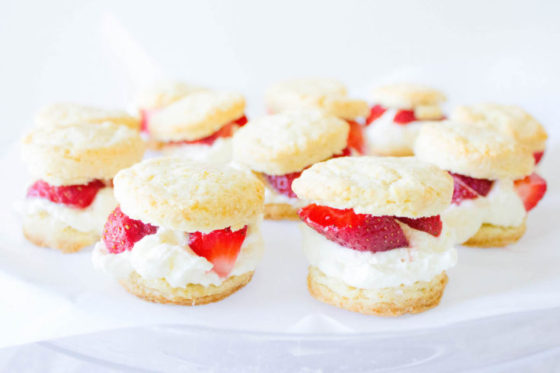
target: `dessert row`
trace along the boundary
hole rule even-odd
[[[323,79],[303,79],[275,84],[266,93],[268,115],[247,120],[243,96],[175,83],[160,84],[138,95],[139,115],[72,104],[54,104],[40,111],[34,128],[22,139],[22,155],[33,178],[23,205],[23,233],[35,245],[73,252],[96,243],[92,255],[95,267],[116,277],[129,292],[150,301],[191,305],[209,303],[228,296],[249,282],[264,250],[260,229],[261,218],[300,220],[304,251],[309,261],[308,289],[315,298],[338,307],[368,314],[395,315],[420,312],[438,305],[447,281],[446,271],[457,263],[456,244],[484,247],[504,246],[523,237],[527,215],[546,193],[546,181],[534,171],[545,149],[546,131],[533,117],[517,107],[490,104],[459,107],[445,120],[440,104],[446,99],[441,92],[421,86],[399,84],[375,89],[373,105],[348,97],[342,83]],[[160,157],[142,160],[147,147]]]

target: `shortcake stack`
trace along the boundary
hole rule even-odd
[[[345,120],[350,124],[349,142],[350,150],[357,155],[364,155],[367,149],[364,139],[362,122],[368,114],[368,105],[366,101],[349,97],[345,85],[337,80],[324,78],[305,78],[285,81],[274,84],[267,91],[265,97],[268,112],[272,114],[294,109],[317,108],[324,110],[328,113]]]
[[[58,249],[63,252],[74,252],[92,244],[99,238],[103,228],[104,222],[116,205],[113,195],[112,179],[117,172],[141,160],[145,149],[144,143],[137,131],[121,125],[107,122],[77,124],[58,127],[37,127],[22,139],[23,158],[35,180],[27,190],[27,196],[23,205],[23,232],[27,239],[37,245]]]
[[[245,99],[240,93],[207,91],[205,92],[193,93],[182,99],[177,101],[154,113],[148,123],[148,132],[151,140],[156,142],[158,147],[164,154],[175,155],[195,160],[222,163],[230,162],[232,149],[231,138],[235,132],[247,122],[244,112],[245,108]]]
[[[265,219],[297,219],[297,209],[303,204],[297,197],[291,187],[293,180],[300,176],[302,171],[313,164],[333,157],[350,155],[347,141],[349,130],[349,126],[346,122],[319,109],[300,109],[262,117],[251,121],[234,136],[233,143],[233,157],[234,163],[243,166],[252,170],[262,179],[266,186],[265,199]]]
[[[409,156],[413,154],[413,144],[424,121],[442,120],[444,116],[440,105],[446,100],[445,95],[441,92],[426,86],[400,83],[378,87],[373,91],[372,96],[374,104],[371,108],[364,131],[370,154],[374,155],[397,156]]]
[[[141,128],[143,132],[147,132],[148,124],[153,114],[173,103],[193,93],[205,91],[207,89],[194,85],[190,85],[180,81],[169,81],[165,80],[156,82],[145,87],[137,93],[133,103],[141,118]]]
[[[120,110],[107,109],[73,103],[55,103],[44,107],[39,111],[35,118],[35,123],[39,126],[46,126],[50,127],[57,126],[65,126],[84,123],[100,123],[111,122],[117,124],[126,126],[136,131],[140,131],[140,122],[139,118],[130,115],[124,111]]]
[[[118,173],[114,180],[115,195],[119,205],[107,220],[102,239],[96,246],[93,253],[93,262],[95,267],[118,278],[127,291],[139,297],[153,302],[195,305],[217,301],[228,296],[247,284],[250,280],[262,254],[263,246],[259,225],[262,219],[264,188],[261,182],[251,174],[220,165],[196,162],[182,158],[164,158],[146,160]]]
[[[298,211],[302,221],[303,249],[309,261],[308,285],[311,295],[324,302],[346,309],[367,314],[390,316],[421,312],[436,306],[440,300],[447,282],[446,271],[456,264],[456,252],[452,245],[452,237],[439,214],[449,206],[453,190],[453,180],[445,171],[411,157],[344,157],[315,164],[294,181],[293,188],[298,197],[309,203]]]
[[[454,190],[452,204],[441,216],[454,231],[457,243],[463,243],[470,246],[489,247],[504,246],[520,239],[524,233],[527,212],[534,208],[546,192],[546,181],[534,172],[533,150],[518,142],[513,138],[489,127],[483,128],[472,124],[447,122],[425,124],[420,133],[415,146],[415,154],[419,159],[432,163],[449,172],[454,180]]]
[[[520,107],[508,105],[504,105],[492,103],[485,103],[469,106],[460,106],[455,109],[451,116],[451,120],[476,125],[482,128],[491,128],[499,130],[503,134],[513,137],[514,139],[530,148],[535,159],[535,163],[538,164],[543,156],[546,147],[547,133],[543,126],[532,116]]]

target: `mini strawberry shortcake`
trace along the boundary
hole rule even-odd
[[[319,109],[301,109],[263,117],[253,120],[236,134],[233,140],[234,152],[233,159],[234,163],[250,169],[257,174],[266,185],[265,194],[265,219],[297,219],[297,209],[304,203],[298,199],[291,187],[293,180],[299,176],[303,170],[313,164],[333,157],[350,155],[347,142],[349,131],[349,126],[346,122]]]
[[[386,316],[421,312],[438,305],[447,282],[446,271],[456,264],[456,251],[452,246],[452,236],[439,215],[450,203],[453,190],[453,179],[445,172],[434,166],[411,157],[402,158],[386,157],[344,157],[315,164],[294,181],[293,188],[298,197],[310,202],[298,211],[302,221],[303,249],[309,261],[308,286],[311,295],[323,302],[356,312]]]
[[[151,140],[157,142],[157,146],[165,155],[175,155],[191,159],[209,162],[226,163],[230,161],[232,149],[231,140],[234,133],[247,122],[244,112],[245,108],[245,101],[242,95],[236,93],[207,91],[192,94],[154,113],[148,123],[148,132]]]
[[[27,196],[23,204],[23,233],[27,239],[38,246],[51,247],[67,253],[74,252],[92,244],[99,239],[106,218],[117,205],[113,196],[112,179],[117,172],[141,160],[145,149],[145,145],[138,132],[125,126],[107,122],[77,124],[60,127],[37,127],[22,139],[22,156],[35,180],[27,191]]]
[[[408,156],[413,155],[413,144],[424,121],[444,120],[444,115],[440,106],[446,99],[443,93],[437,90],[424,86],[409,84],[393,84],[380,87],[374,90],[372,96],[374,104],[371,108],[364,131],[370,154],[375,155],[398,156]]]
[[[180,81],[159,81],[145,87],[136,94],[133,105],[140,115],[141,121],[141,131],[146,133],[151,116],[158,111],[179,100],[193,93],[205,91],[208,90],[198,86],[190,85]]]
[[[262,219],[264,188],[261,182],[252,175],[223,165],[196,162],[183,158],[165,157],[146,160],[128,169],[119,172],[114,181],[115,195],[119,205],[108,218],[101,241],[95,247],[92,258],[95,267],[116,277],[127,291],[143,299],[155,302],[188,305],[198,305],[217,301],[230,295],[244,286],[250,281],[262,254],[263,246],[259,225]]]
[[[331,114],[347,121],[350,126],[349,147],[355,153],[361,155],[365,154],[367,150],[364,139],[362,122],[368,114],[369,109],[366,101],[348,97],[347,90],[344,84],[334,79],[316,78],[308,78],[306,79],[295,79],[277,83],[273,85],[267,90],[265,98],[268,112],[271,114],[289,110],[305,108],[320,108]]]
[[[456,243],[463,243],[470,246],[489,247],[505,246],[520,239],[524,233],[527,212],[534,208],[546,192],[546,183],[544,179],[533,172],[534,166],[533,150],[516,141],[511,137],[489,127],[483,128],[470,124],[446,121],[444,124],[438,123],[425,124],[418,137],[415,147],[415,154],[419,159],[432,163],[449,172],[454,180],[454,190],[452,204],[441,216],[454,231]]]
[[[96,107],[83,105],[72,103],[55,103],[44,107],[39,111],[35,118],[35,123],[39,126],[65,126],[83,123],[100,123],[111,122],[117,124],[126,126],[134,130],[139,131],[140,127],[140,122],[139,118],[129,115],[125,111],[105,109]]]
[[[546,148],[547,133],[543,126],[532,116],[521,108],[514,106],[487,103],[477,105],[457,107],[453,112],[451,118],[454,121],[474,124],[483,128],[488,127],[494,128],[524,144],[532,150],[537,165],[540,161]]]

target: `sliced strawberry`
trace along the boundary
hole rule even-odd
[[[297,196],[292,189],[292,185],[293,181],[301,175],[301,171],[282,175],[273,175],[263,174],[267,181],[270,186],[279,193],[287,196],[293,198],[297,198]]]
[[[547,185],[546,181],[542,177],[535,173],[534,173],[522,179],[514,181],[514,186],[517,193],[523,201],[526,211],[529,211],[535,207],[543,197],[545,194],[547,189]]]
[[[225,138],[230,137],[234,134],[236,129],[245,125],[248,121],[246,116],[243,116],[238,119],[231,122],[225,125],[218,130],[212,134],[204,138],[196,140],[173,141],[169,143],[178,145],[183,144],[199,144],[211,146],[219,138]]]
[[[189,234],[188,241],[189,246],[196,254],[205,258],[213,264],[213,269],[219,276],[223,278],[228,276],[232,270],[239,254],[241,247],[246,236],[247,226],[239,230],[232,232],[229,227],[221,230],[215,230],[209,233],[194,232]]]
[[[486,196],[492,188],[493,182],[492,180],[474,178],[463,175],[449,172],[453,178],[454,182],[454,188],[452,200],[452,203],[456,204],[460,204],[462,200],[479,198],[477,197],[482,196]]]
[[[386,112],[387,108],[384,107],[380,105],[375,105],[371,107],[369,116],[367,117],[366,122],[366,126],[371,124],[373,122],[379,118]]]
[[[401,228],[394,218],[389,216],[374,216],[363,214],[357,214],[351,209],[338,209],[312,204],[298,210],[298,213],[303,222],[330,240],[337,243],[342,246],[361,251],[378,252],[385,251],[397,248],[408,247],[409,244]]]
[[[140,109],[141,126],[140,131],[147,134],[149,133],[149,129],[148,124],[151,119],[151,118],[158,109],[142,109],[141,111]]]
[[[47,199],[54,203],[64,204],[76,208],[86,208],[93,202],[99,190],[106,186],[101,180],[95,180],[83,185],[53,186],[42,180],[38,180],[34,184],[30,186],[27,192],[27,197],[34,197]]]
[[[363,155],[366,153],[365,142],[362,125],[354,121],[347,120],[350,126],[350,130],[349,132],[347,144],[349,148],[354,150],[361,155]]]
[[[352,151],[351,151],[350,147],[347,146],[347,147],[343,149],[340,153],[336,154],[333,155],[332,158],[336,158],[350,156],[352,155]]]
[[[406,224],[412,228],[418,230],[423,231],[436,237],[440,236],[442,229],[442,222],[440,216],[436,214],[436,216],[416,218],[397,217],[396,219]]]
[[[539,164],[544,154],[544,151],[539,151],[541,152],[535,152],[533,155],[535,160],[535,164]]]
[[[405,125],[409,123],[413,122],[417,120],[414,113],[414,110],[399,110],[395,115],[393,121],[398,124]]]
[[[135,243],[147,235],[150,235],[156,233],[157,227],[143,222],[139,220],[132,219],[121,211],[120,207],[117,207],[109,216],[104,227],[103,240],[108,251],[114,254],[118,254],[127,250],[131,250]]]

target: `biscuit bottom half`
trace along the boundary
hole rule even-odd
[[[298,208],[294,207],[289,204],[283,203],[267,203],[264,207],[264,218],[270,220],[299,220],[298,213],[297,215]]]
[[[467,240],[463,245],[468,246],[485,248],[498,247],[502,247],[517,242],[524,234],[526,230],[526,221],[525,219],[521,225],[514,227],[499,226],[490,224],[483,224],[476,234]]]
[[[190,306],[201,305],[218,301],[225,298],[234,293],[246,285],[252,278],[254,271],[251,271],[238,276],[232,276],[228,278],[219,286],[213,285],[205,286],[198,284],[189,284],[184,288],[176,288],[169,285],[164,279],[156,280],[146,280],[133,271],[128,278],[120,280],[121,285],[129,292],[134,295],[145,300],[157,303],[170,303],[180,305],[186,305]]]
[[[321,301],[344,309],[365,314],[384,316],[397,316],[409,313],[419,313],[438,306],[448,280],[445,270],[430,281],[419,281],[411,285],[403,285],[396,287],[390,287],[378,289],[360,289],[347,285],[341,281],[326,275],[316,267],[310,266],[307,281],[309,290],[312,296]],[[336,285],[336,290],[331,287]]]
[[[80,232],[58,220],[54,218],[46,212],[41,212],[34,214],[26,214],[23,218],[23,233],[26,239],[36,245],[42,247],[47,247],[59,250],[64,253],[74,253],[79,251],[83,248],[94,244],[99,238],[98,234],[91,232]]]

